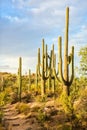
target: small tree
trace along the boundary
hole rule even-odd
[[[82,75],[87,76],[87,46],[86,46],[82,48],[81,48],[79,52],[79,56],[81,57],[80,62],[81,69],[80,70],[81,74],[84,74]]]

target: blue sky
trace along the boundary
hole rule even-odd
[[[55,44],[55,52],[57,52],[57,42],[58,36],[62,35],[63,41],[64,39],[65,19],[65,10],[68,5],[70,9],[70,14],[69,35],[69,49],[73,44],[75,47],[75,65],[79,66],[79,61],[78,52],[80,48],[87,45],[87,1],[77,0],[74,1],[70,0],[63,0],[65,1],[59,0],[0,0],[0,70],[1,72],[6,71],[15,73],[17,72],[18,64],[18,58],[20,55],[23,59],[23,73],[27,72],[29,68],[34,72],[35,70],[37,59],[37,48],[40,47],[41,49],[41,41],[43,37],[48,45],[49,50],[50,50],[53,43]]]

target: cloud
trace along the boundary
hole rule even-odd
[[[19,63],[19,57],[12,56],[10,55],[11,56],[7,55],[1,55],[0,58],[1,63],[0,64],[0,72],[9,72],[16,73],[17,74]],[[32,73],[35,72],[36,65],[37,61],[37,57],[22,57],[22,72],[24,75],[27,71],[28,73],[28,71],[30,68]]]
[[[13,7],[14,6],[20,9],[21,9],[25,7],[26,9],[27,5],[28,7],[30,2],[29,1],[31,0],[12,0]]]
[[[23,23],[27,21],[27,19],[25,18],[20,18],[17,16],[13,16],[7,15],[3,17],[11,22],[22,23]]]
[[[55,51],[57,52],[57,43],[58,36],[62,36],[64,42],[64,38],[65,18],[65,10],[66,6],[70,6],[70,19],[69,24],[70,22],[69,35],[69,46],[75,45],[75,52],[76,56],[79,50],[83,45],[87,45],[87,16],[87,1],[85,0],[84,2],[80,0],[72,1],[66,0],[62,2],[61,0],[34,0],[10,0],[8,5],[8,0],[5,1],[2,1],[3,4],[2,9],[4,11],[0,17],[0,25],[1,23],[0,30],[0,40],[1,38],[0,47],[1,48],[0,53],[2,55],[6,55],[0,60],[0,64],[1,64],[1,60],[3,61],[2,66],[6,65],[10,67],[9,64],[17,68],[16,62],[17,64],[18,60],[14,60],[19,57],[19,55],[23,57],[24,61],[25,69],[29,67],[35,69],[36,59],[37,52],[37,48],[40,47],[41,49],[41,39],[45,37],[45,41],[48,45],[49,51],[53,42],[55,45]],[[13,57],[9,59],[15,59],[10,61],[12,61],[12,63],[11,64],[8,57],[11,56]],[[7,61],[5,60],[8,59]],[[30,66],[25,66],[28,65]]]

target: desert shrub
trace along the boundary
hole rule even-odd
[[[78,104],[75,105],[76,109],[76,115],[78,119],[82,122],[85,122],[83,121],[87,122],[87,88],[85,89],[83,90],[85,91],[82,91],[80,96]]]
[[[42,123],[46,121],[48,118],[46,113],[44,112],[43,107],[42,108],[38,110],[38,114],[37,117],[38,121]]]
[[[28,105],[24,103],[18,103],[15,108],[17,109],[18,113],[24,113],[26,115],[28,113],[30,109]]]
[[[70,96],[68,96],[65,94],[63,92],[60,98],[60,101],[62,104],[64,110],[66,114],[71,114],[72,113],[74,108],[73,107],[73,102]]]
[[[39,95],[41,96],[37,96],[35,100],[39,102],[43,102],[43,103],[47,101],[47,96],[45,95],[43,96]]]
[[[14,92],[14,93],[11,94],[11,104],[13,104],[17,102],[18,102],[18,94]]]
[[[5,91],[1,92],[0,95],[0,105],[4,105],[10,102],[11,101],[10,92],[11,94],[11,89],[9,88],[7,89],[6,87]]]
[[[47,96],[46,95],[40,98],[40,102],[46,102],[47,100]]]
[[[31,102],[33,100],[33,96],[31,92],[23,92],[22,95],[22,101],[26,103]]]
[[[75,111],[74,106],[75,101],[79,100],[80,92],[79,94],[80,90],[78,89],[80,89],[78,84],[78,80],[76,79],[75,79],[72,85],[71,87],[70,85],[70,95],[69,96],[67,95],[63,92],[60,97],[60,100],[62,104],[63,108],[65,112],[65,113],[73,115]]]
[[[38,112],[40,108],[41,107],[37,105],[33,107],[32,106],[31,112]]]

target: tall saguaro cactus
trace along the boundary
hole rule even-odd
[[[36,65],[36,77],[35,75],[36,79],[35,82],[36,80],[36,92],[38,89],[38,79],[39,81],[38,77],[39,79],[38,74],[38,65]]]
[[[51,75],[52,79],[52,91],[54,94],[55,90],[55,80],[54,69],[56,69],[56,55],[54,53],[54,43],[52,46],[52,68],[51,66],[52,70],[52,77]]]
[[[28,91],[28,93],[31,88],[31,70],[29,68],[29,80]]]
[[[59,58],[59,73],[61,81],[64,85],[63,88],[65,93],[68,95],[70,94],[70,86],[72,83],[74,76],[74,48],[72,45],[72,51],[68,57],[68,34],[69,20],[69,9],[67,6],[66,11],[66,21],[65,36],[64,51],[64,73],[63,75],[62,68],[62,59],[61,44],[61,37],[59,37],[58,42],[59,50],[58,48]],[[71,73],[71,79],[69,76],[69,64],[71,64],[71,69],[70,67]]]
[[[44,40],[43,38],[42,41],[42,59],[40,62],[40,47],[38,50],[38,74],[41,78],[41,95],[44,96],[46,90],[45,86],[45,82],[48,78],[49,77],[49,73],[47,72],[48,68],[48,58],[47,49],[47,45],[45,45]],[[41,73],[40,70],[40,66],[41,68]]]
[[[19,85],[18,90],[18,98],[21,103],[21,98],[22,86],[22,59],[23,58],[19,57],[19,63],[18,76],[18,81]]]

